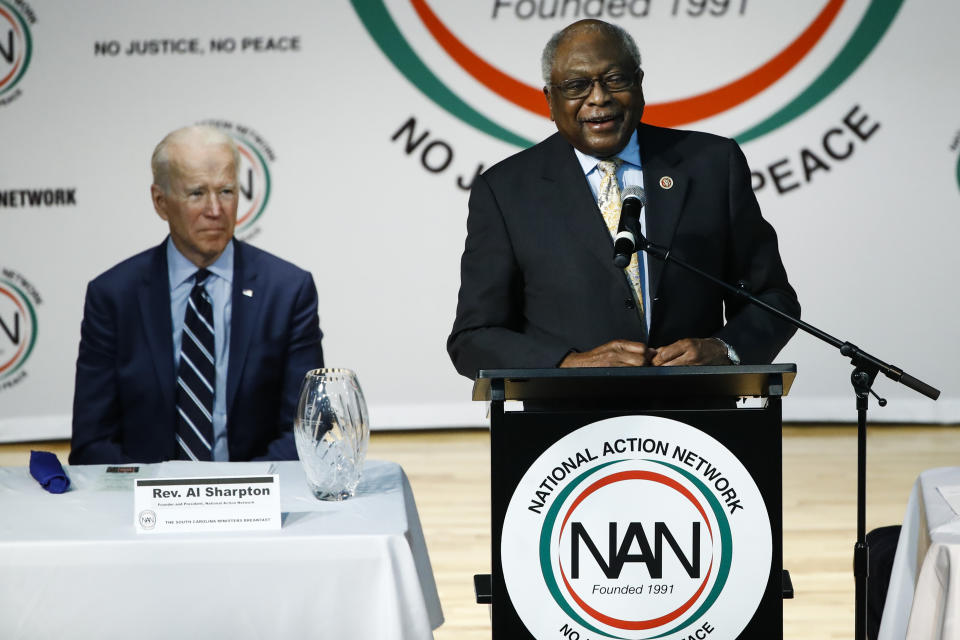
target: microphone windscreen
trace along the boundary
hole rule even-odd
[[[624,188],[621,195],[621,201],[625,203],[629,199],[638,199],[641,206],[645,206],[647,202],[647,198],[644,189],[637,185],[631,185]]]

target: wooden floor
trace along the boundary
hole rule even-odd
[[[797,597],[785,603],[784,637],[790,640],[852,639],[853,635],[853,600],[852,553],[856,532],[856,433],[854,427],[797,426],[784,429],[784,566],[790,571]],[[485,430],[375,433],[372,438],[369,457],[397,461],[405,468],[413,487],[446,620],[435,634],[436,640],[476,640],[490,638],[489,608],[474,603],[472,574],[489,572],[489,436]],[[900,427],[882,426],[869,429],[867,528],[901,522],[912,483],[921,470],[939,466],[960,465],[960,427]],[[1,445],[0,465],[26,465],[31,445]],[[65,462],[68,444],[46,442],[32,447],[55,451]]]

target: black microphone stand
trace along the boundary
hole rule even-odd
[[[867,589],[869,550],[865,537],[866,501],[866,426],[869,395],[874,395],[882,408],[888,403],[872,390],[872,385],[878,373],[883,372],[885,376],[902,384],[935,401],[941,395],[939,390],[905,373],[902,369],[888,364],[846,341],[842,341],[813,326],[778,309],[751,294],[747,289],[747,283],[740,281],[735,287],[671,255],[670,250],[651,243],[638,231],[636,235],[638,248],[667,263],[671,262],[706,279],[838,349],[841,355],[849,358],[854,369],[851,375],[851,382],[855,393],[858,416],[858,452],[857,539],[854,550],[855,602],[855,640],[866,640],[867,600]]]

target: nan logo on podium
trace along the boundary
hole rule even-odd
[[[503,575],[512,604],[529,631],[537,638],[613,638],[627,640],[710,638],[734,640],[749,622],[766,589],[771,568],[772,538],[770,521],[760,493],[748,471],[733,454],[713,438],[686,424],[655,416],[621,416],[586,425],[555,443],[536,460],[519,483],[507,509],[501,540]]]

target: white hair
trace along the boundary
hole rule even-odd
[[[166,135],[155,148],[151,160],[151,166],[153,177],[153,182],[168,194],[171,186],[171,162],[169,154],[169,147],[186,140],[194,140],[203,144],[213,146],[228,146],[233,156],[235,170],[239,172],[240,164],[239,153],[233,138],[221,130],[209,125],[194,125],[180,128]]]
[[[558,47],[567,36],[586,31],[600,32],[606,35],[612,36],[619,40],[623,51],[628,54],[633,61],[635,69],[641,67],[641,56],[635,41],[629,33],[620,26],[598,20],[584,20],[570,25],[554,34],[547,43],[543,50],[541,58],[541,71],[544,84],[548,86],[551,84],[551,75]]]

